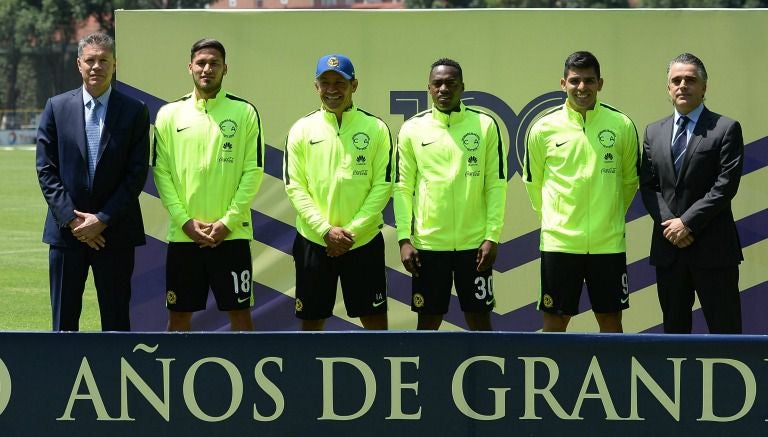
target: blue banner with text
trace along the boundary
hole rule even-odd
[[[760,336],[575,335],[571,334],[491,333],[346,332],[342,333],[280,333],[106,334],[0,333],[0,428],[3,436],[112,436],[161,435],[207,436],[246,431],[251,435],[293,436],[302,434],[348,436],[436,435],[455,436],[515,435],[536,436],[571,435],[609,436],[674,435],[680,432],[695,436],[762,435],[768,432],[768,367],[765,354],[768,338]]]

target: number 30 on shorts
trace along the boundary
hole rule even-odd
[[[493,285],[492,276],[486,277],[476,277],[474,283],[476,284],[478,292],[475,293],[475,297],[479,300],[482,300],[493,296]]]
[[[251,274],[249,270],[243,270],[238,276],[237,272],[231,271],[231,273],[233,280],[233,290],[236,295],[240,293],[246,294],[250,294],[251,286]]]

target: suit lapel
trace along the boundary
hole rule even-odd
[[[100,140],[97,162],[97,166],[105,149],[108,145],[111,139],[111,133],[116,122],[119,113],[122,100],[117,90],[113,87],[108,103],[102,134]]]
[[[701,113],[697,121],[688,144],[685,154],[683,158],[683,162],[678,176],[678,180],[682,179],[687,170],[690,159],[693,154],[699,146],[705,134],[709,128],[710,120],[710,111],[705,107]]]
[[[672,115],[666,119],[664,119],[660,125],[660,140],[657,144],[657,149],[655,155],[661,168],[659,173],[671,175],[673,180],[675,176],[671,148],[673,128],[673,122],[674,118]]]
[[[87,140],[87,136],[85,130],[85,108],[83,103],[82,88],[75,89],[70,98],[70,109],[74,124],[73,124],[76,134],[74,135],[77,140],[77,146],[80,152],[80,154],[87,168],[88,163]]]

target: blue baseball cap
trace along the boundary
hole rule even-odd
[[[335,71],[341,74],[346,79],[351,80],[355,78],[355,73],[353,65],[349,58],[340,54],[330,54],[322,57],[318,60],[316,68],[316,78],[328,71]]]

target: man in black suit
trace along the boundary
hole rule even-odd
[[[668,67],[668,91],[675,110],[674,114],[646,127],[640,179],[641,198],[654,221],[649,262],[656,267],[658,293],[666,333],[691,333],[694,292],[698,295],[710,333],[741,333],[741,313],[738,280],[738,266],[743,257],[730,203],[738,191],[743,163],[743,142],[741,126],[738,122],[710,111],[703,103],[707,85],[707,73],[702,61],[692,54],[684,53],[672,60]]]
[[[49,269],[53,327],[54,331],[78,331],[82,297],[89,267],[93,270],[103,331],[130,331],[129,309],[135,246],[146,243],[138,198],[147,177],[149,145],[149,119],[146,105],[112,88],[111,82],[115,69],[114,40],[106,34],[94,33],[79,40],[77,65],[83,80],[83,86],[49,99],[42,114],[36,140],[37,150],[36,165],[41,189],[49,206],[42,240],[49,245]]]

